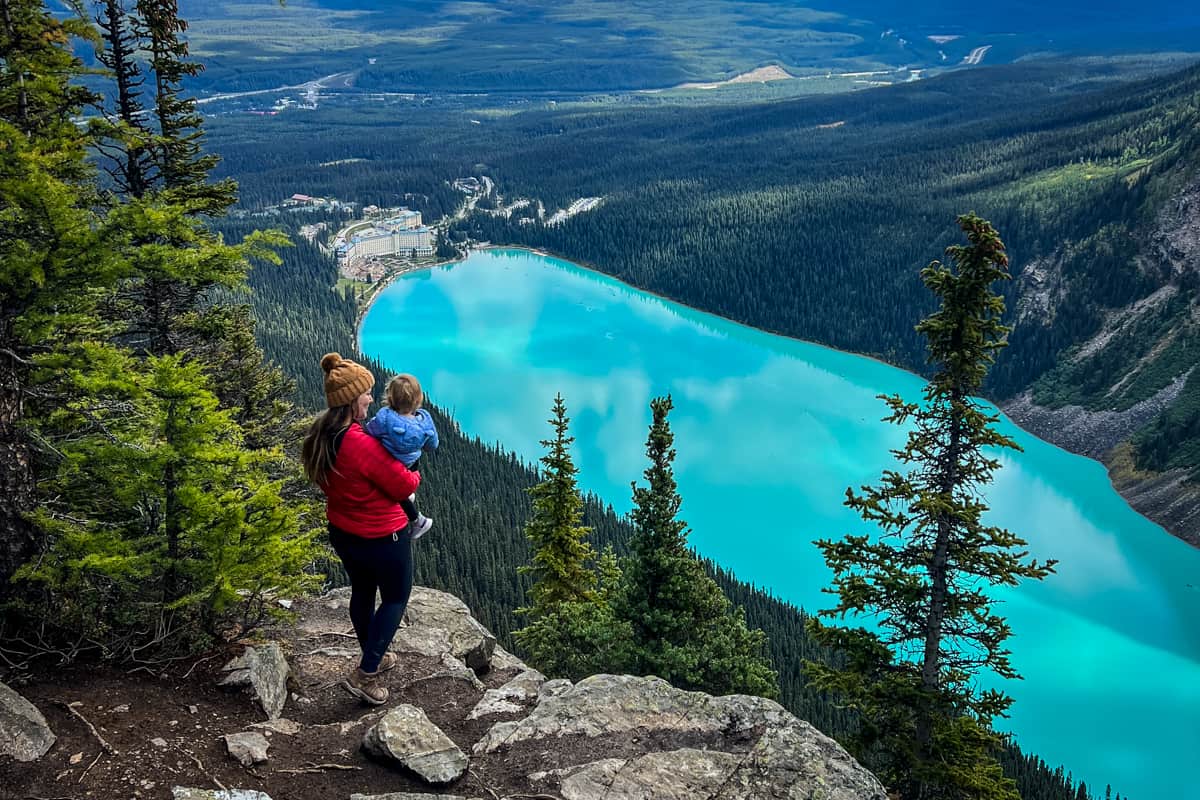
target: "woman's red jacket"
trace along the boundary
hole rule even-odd
[[[330,523],[345,532],[368,538],[382,537],[406,528],[408,520],[398,501],[414,493],[420,483],[420,476],[392,457],[378,441],[365,432],[359,423],[354,422],[347,429],[338,448],[334,468],[329,474],[327,484],[322,487],[327,497],[327,518]]]

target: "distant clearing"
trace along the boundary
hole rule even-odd
[[[724,81],[703,83],[699,82],[684,83],[671,88],[678,89],[713,89],[727,85],[745,83],[764,83],[772,81],[789,80],[795,77],[777,65],[767,65],[735,76]]]

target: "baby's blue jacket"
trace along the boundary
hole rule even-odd
[[[407,466],[411,466],[419,459],[423,452],[435,450],[440,442],[431,416],[426,409],[418,409],[413,417],[400,414],[385,405],[367,425],[366,429],[368,433],[379,440],[392,456]]]

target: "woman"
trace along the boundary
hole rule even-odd
[[[351,694],[374,706],[386,702],[389,690],[380,684],[379,676],[396,664],[396,655],[387,651],[406,609],[412,586],[411,540],[408,520],[399,502],[415,492],[421,478],[393,457],[360,425],[372,400],[373,375],[367,369],[332,352],[321,359],[328,408],[313,423],[303,441],[302,457],[306,474],[326,495],[330,540],[349,577],[352,589],[349,612],[363,654],[360,663],[343,684]],[[374,605],[377,589],[382,600],[378,608]]]

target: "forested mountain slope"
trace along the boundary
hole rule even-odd
[[[1200,377],[1188,371],[1197,360],[1196,202],[1200,155],[1200,67],[1134,81],[1117,81],[1107,62],[1047,60],[955,74],[885,89],[801,100],[714,107],[575,105],[524,112],[373,110],[350,117],[335,112],[246,123],[230,119],[216,128],[229,172],[240,177],[248,206],[300,190],[383,204],[410,202],[435,218],[457,201],[448,179],[470,174],[491,176],[505,202],[528,197],[553,210],[585,195],[604,198],[599,208],[552,226],[531,218],[533,205],[508,217],[481,212],[455,226],[459,237],[544,247],[647,289],[761,328],[870,354],[919,371],[925,355],[912,323],[929,310],[917,273],[952,240],[954,215],[971,209],[996,223],[1012,256],[1011,343],[992,372],[989,393],[1042,435],[1117,464],[1151,494],[1126,489],[1138,508],[1187,538],[1200,530],[1191,500],[1200,465]],[[1090,432],[1072,440],[1061,419],[1038,425],[1037,409],[1070,407],[1071,423]],[[347,157],[355,163],[317,167]]]

